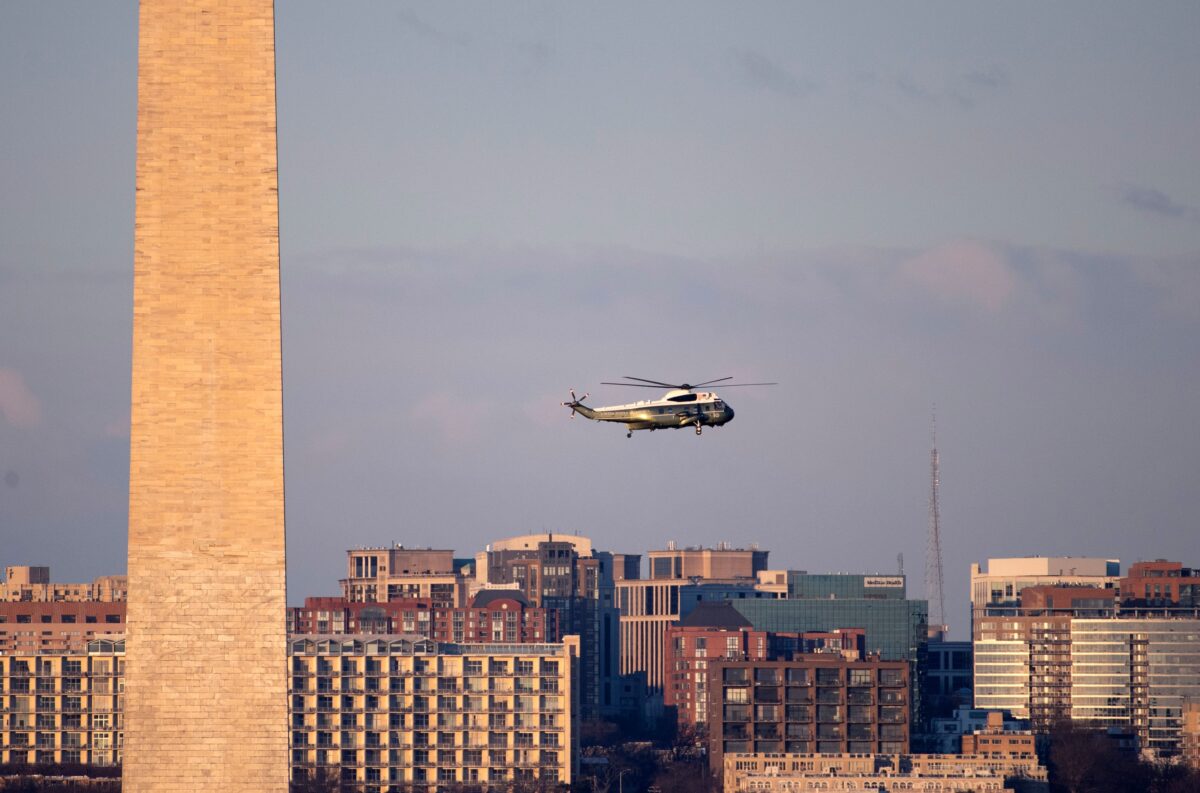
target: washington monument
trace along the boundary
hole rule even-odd
[[[269,0],[143,0],[140,4],[138,90],[129,546],[129,586],[123,789],[129,793],[184,791],[284,792],[288,787],[282,415],[273,1]]]

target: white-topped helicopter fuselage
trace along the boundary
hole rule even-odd
[[[625,423],[630,436],[633,430],[679,429],[693,426],[699,435],[703,426],[721,426],[733,419],[735,411],[714,392],[694,392],[678,389],[667,392],[661,399],[593,408],[582,404],[582,400],[575,400],[574,404],[568,403],[574,411],[591,420]]]
[[[670,389],[658,399],[618,405],[593,407],[582,404],[587,395],[577,398],[572,389],[571,400],[562,404],[572,409],[572,416],[577,413],[591,420],[626,424],[628,438],[636,430],[679,429],[693,426],[698,436],[705,426],[722,426],[734,418],[734,410],[715,392],[694,390],[700,386],[733,378],[722,378],[693,386],[685,383],[677,385],[629,377],[639,383],[607,383],[603,384],[639,387],[665,387]],[[741,385],[774,385],[774,383],[755,383],[751,384],[726,384],[730,387]]]

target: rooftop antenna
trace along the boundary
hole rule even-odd
[[[931,632],[935,630],[945,630],[945,622],[942,555],[940,537],[939,468],[939,458],[936,436],[936,404],[932,408],[931,429],[931,486],[929,506],[929,523],[925,577],[926,593],[929,604],[929,624]]]

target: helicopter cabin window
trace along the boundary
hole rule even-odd
[[[697,394],[684,394],[668,398],[670,402],[694,402],[697,398]]]

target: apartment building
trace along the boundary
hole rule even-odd
[[[707,720],[707,667],[716,660],[784,660],[803,653],[831,653],[850,660],[864,659],[865,632],[860,629],[848,629],[829,632],[775,633],[754,630],[749,622],[727,602],[702,602],[676,625],[669,627],[665,635],[664,690],[664,706],[675,709],[679,724],[704,724]]]
[[[755,545],[748,549],[736,548],[724,542],[712,549],[701,546],[678,548],[673,541],[665,550],[653,550],[648,553],[651,580],[687,580],[691,579],[708,580],[757,579],[757,573],[767,570],[768,551],[758,549]]]
[[[769,552],[755,548],[745,549],[722,545],[716,548],[690,547],[680,549],[671,542],[666,550],[649,551],[650,579],[622,579],[615,583],[616,604],[620,612],[620,674],[644,678],[648,691],[661,691],[663,687],[664,642],[667,629],[683,616],[695,603],[712,599],[753,599],[758,593],[758,574],[766,569]],[[762,596],[774,599],[776,592],[761,591]]]
[[[823,654],[795,656],[787,661],[737,661],[715,660],[708,665],[708,753],[713,773],[722,773],[724,755],[740,753],[903,753],[909,751],[909,663],[871,659],[858,662]]]
[[[96,638],[78,652],[0,654],[0,764],[75,764],[112,765],[121,763],[125,641],[123,637]]]
[[[461,607],[466,604],[470,580],[471,560],[455,559],[452,550],[407,548],[399,544],[389,547],[358,548],[347,551],[347,577],[339,581],[343,598],[351,601],[378,603],[394,600],[428,599],[441,608]]]
[[[19,602],[34,603],[57,602],[117,602],[126,600],[127,581],[125,576],[101,576],[88,583],[65,583],[52,581],[49,566],[21,566],[4,567],[5,580],[0,583],[0,602]]]
[[[1126,576],[1119,580],[1120,597],[1123,610],[1147,610],[1182,607],[1188,608],[1200,606],[1200,571],[1186,567],[1180,562],[1159,559],[1151,562],[1141,561],[1132,564]]]
[[[518,782],[571,783],[574,775],[573,760],[577,753],[577,680],[579,656],[579,637],[568,636],[559,644],[445,644],[417,636],[294,636],[289,644],[291,761],[294,780],[332,769],[342,783],[364,793],[380,793],[390,787],[406,785],[430,791],[450,789],[466,784],[503,785]]]
[[[288,608],[288,633],[303,634],[417,634],[440,642],[471,643],[554,643],[561,640],[558,609],[534,608],[519,590],[489,590],[478,591],[466,607],[446,607],[429,600],[396,600],[380,603],[349,601],[343,598],[307,597],[303,606]]]
[[[0,654],[18,655],[45,652],[85,652],[89,642],[95,638],[121,636],[125,632],[126,602],[68,601],[18,601],[14,602],[0,602]]]
[[[1041,586],[1077,586],[1112,589],[1118,585],[1120,578],[1120,560],[1094,557],[1034,557],[989,558],[985,567],[973,562],[970,569],[970,592],[973,617],[986,613],[1001,615],[1020,607],[1020,594],[1023,589]]]
[[[585,718],[615,714],[621,704],[618,688],[619,664],[619,615],[614,603],[614,577],[638,569],[638,558],[633,555],[616,555],[595,549],[590,539],[584,536],[558,533],[536,533],[495,540],[475,557],[475,588],[482,592],[492,588],[520,591],[533,607],[556,611],[561,633],[579,635],[581,649],[579,692],[581,712]]]
[[[1182,757],[1185,763],[1194,769],[1200,770],[1200,699],[1189,699],[1184,702],[1182,715],[1181,740]]]
[[[1183,713],[1185,700],[1200,696],[1200,616],[1149,618],[1128,617],[1088,618],[1057,615],[1041,619],[1025,617],[1000,620],[1011,631],[1002,638],[981,638],[975,642],[975,706],[1006,708],[1019,718],[1030,718],[1036,732],[1047,732],[1059,719],[1069,719],[1099,726],[1125,728],[1136,735],[1139,748],[1150,756],[1171,757],[1183,751]],[[1029,625],[1023,632],[1014,629]]]

